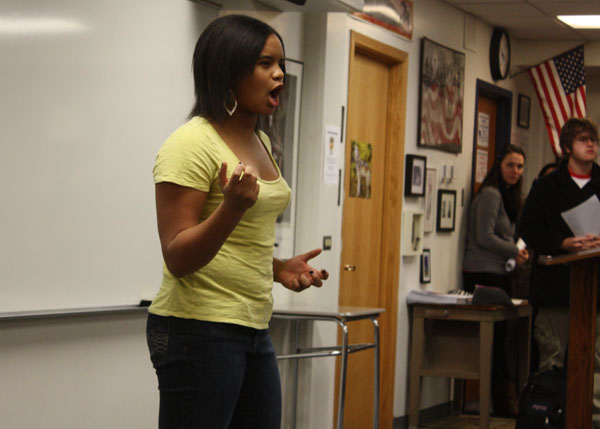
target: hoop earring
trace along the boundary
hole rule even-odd
[[[237,100],[235,96],[232,91],[230,91],[232,98],[233,96],[234,103],[233,107],[230,109],[228,108],[226,100],[224,103],[224,105],[225,109],[230,117],[234,114],[236,110],[238,105]]]

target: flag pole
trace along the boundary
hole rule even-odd
[[[527,68],[516,73],[512,74],[509,76],[511,79],[517,76],[529,71],[529,70],[538,66],[556,57],[560,56],[580,47],[584,47],[585,45],[589,43],[590,42],[585,42],[587,43],[580,44],[558,54],[554,55],[550,58],[540,62],[532,66],[527,67]]]

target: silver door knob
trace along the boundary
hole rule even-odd
[[[346,264],[347,265],[344,265],[343,269],[346,271],[356,271],[356,267],[354,265],[350,265]]]

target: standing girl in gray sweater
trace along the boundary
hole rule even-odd
[[[515,243],[515,225],[522,207],[521,190],[522,175],[525,162],[525,154],[520,147],[510,144],[496,161],[472,201],[469,213],[466,245],[463,263],[463,286],[465,290],[472,293],[477,285],[492,286],[499,287],[510,295],[510,279],[506,261],[513,259],[519,264],[524,263],[529,257],[526,249],[520,250]],[[506,338],[506,323],[502,322],[495,325],[492,373],[492,395],[494,415],[515,417],[518,411],[518,404],[515,384],[508,381],[505,346]]]

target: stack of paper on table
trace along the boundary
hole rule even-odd
[[[464,294],[464,295],[453,293],[438,293],[430,291],[411,290],[407,296],[407,303],[410,304],[417,303],[440,304],[467,304],[471,302],[472,296],[471,294]]]

